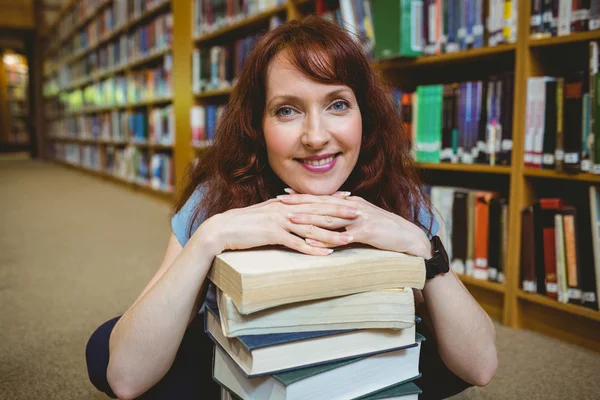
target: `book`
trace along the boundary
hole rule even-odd
[[[411,288],[371,291],[332,298],[295,303],[271,308],[246,315],[240,313],[231,299],[222,291],[217,289],[217,300],[223,334],[227,337],[235,337],[243,335],[257,335],[274,333],[298,332],[352,329],[404,329],[414,324],[414,296]]]
[[[424,285],[425,269],[423,258],[396,252],[380,250],[358,244],[353,244],[336,250],[331,255],[320,257],[307,255],[277,246],[271,246],[247,250],[224,252],[216,257],[207,277],[232,299],[240,313],[247,314],[280,305],[303,301],[344,295],[382,289],[407,287],[422,289]]]
[[[381,399],[394,400],[418,400],[419,396],[423,391],[413,382],[406,382],[398,384],[377,392],[363,396],[353,400],[377,400]],[[242,399],[225,388],[221,387],[221,400],[240,400]]]
[[[371,394],[407,381],[413,380],[419,376],[418,367],[421,341],[417,341],[417,346],[411,348],[378,354],[368,357],[304,368],[282,373],[250,379],[245,376],[231,357],[219,347],[215,347],[213,374],[213,379],[241,399],[298,400],[314,400],[355,399],[369,394],[368,398],[383,398]]]
[[[211,339],[233,359],[246,377],[251,378],[292,370],[301,367],[312,366],[390,351],[403,349],[416,346],[415,338],[416,330],[415,325],[402,330],[380,329],[323,331],[241,336],[234,338],[228,338],[224,336],[220,325],[219,312],[215,304],[207,303],[207,312],[205,312],[205,330]]]

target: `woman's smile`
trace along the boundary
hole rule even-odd
[[[294,160],[296,161],[303,167],[309,171],[315,173],[325,173],[331,170],[335,167],[337,161],[341,153],[330,153],[324,154],[311,156],[302,158],[295,158]]]

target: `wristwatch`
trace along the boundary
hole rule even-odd
[[[432,237],[431,241],[432,251],[432,257],[426,260],[425,261],[426,275],[426,279],[431,279],[437,275],[442,273],[446,273],[449,271],[450,267],[448,256],[440,238],[437,235]]]

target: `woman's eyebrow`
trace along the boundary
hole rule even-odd
[[[280,102],[298,102],[303,100],[300,96],[290,95],[276,95],[269,99],[267,103],[267,107],[271,106],[273,103]],[[332,98],[336,97],[342,94],[351,92],[351,90],[347,88],[338,88],[340,89],[335,89],[325,94],[324,98],[328,100]]]

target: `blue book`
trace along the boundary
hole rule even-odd
[[[292,370],[302,367],[312,366],[361,357],[417,346],[417,341],[425,338],[416,332],[415,326],[401,330],[381,329],[357,330],[344,330],[275,334],[245,336],[226,338],[220,324],[219,313],[215,303],[207,300],[205,316],[205,330],[209,337],[233,359],[247,377],[255,377]]]

